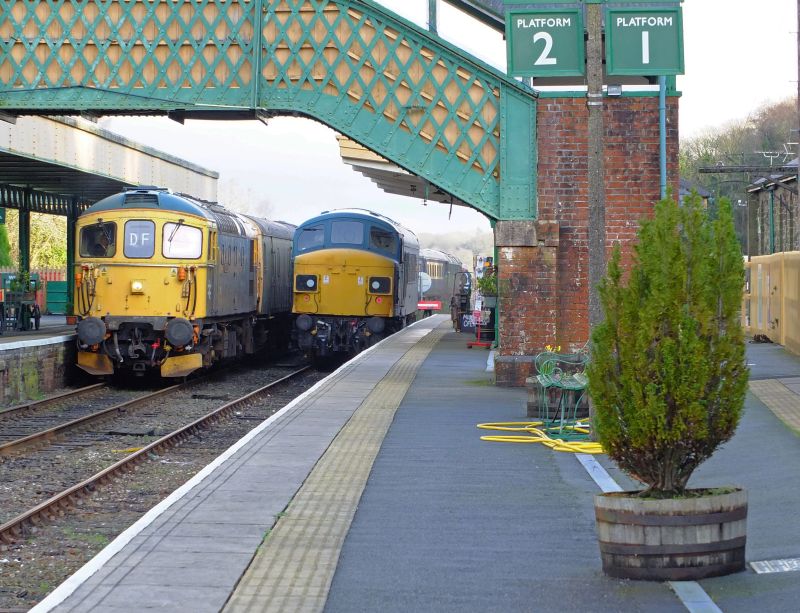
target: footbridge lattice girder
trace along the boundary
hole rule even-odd
[[[301,114],[319,120],[495,219],[531,219],[536,217],[535,147],[535,95],[519,83],[369,0],[199,0],[191,1],[49,0],[42,2],[0,0],[0,111],[33,114],[87,111],[106,114],[184,113],[189,117],[224,116],[250,110],[266,115]]]

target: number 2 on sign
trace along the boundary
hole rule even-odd
[[[534,44],[541,40],[545,43],[543,51],[533,64],[538,65],[553,65],[557,64],[557,58],[548,56],[553,49],[553,40],[551,34],[548,32],[541,31],[534,34],[533,39]]]

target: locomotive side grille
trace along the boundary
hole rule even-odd
[[[126,206],[130,205],[135,206],[158,206],[158,195],[149,193],[126,193],[124,200],[124,205]]]

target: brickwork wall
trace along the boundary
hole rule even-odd
[[[532,372],[532,357],[544,349],[545,345],[561,346],[562,351],[575,351],[585,344],[589,335],[588,310],[588,112],[585,97],[539,98],[537,114],[539,228],[557,228],[557,238],[548,230],[535,246],[500,250],[500,286],[519,287],[526,290],[515,295],[514,305],[501,306],[499,355],[496,360],[497,384],[521,386]],[[636,236],[639,220],[650,213],[660,194],[658,96],[604,98],[606,230],[607,252],[619,241],[627,260]],[[678,158],[678,97],[667,97],[667,170],[668,184],[677,198],[679,181]],[[528,276],[526,280],[514,278],[519,275]]]
[[[63,343],[51,344],[5,350],[0,353],[0,406],[10,406],[27,400],[39,398],[68,384],[76,361],[76,353],[74,340]]]

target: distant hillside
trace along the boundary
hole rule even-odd
[[[418,233],[421,247],[442,250],[460,259],[467,269],[472,269],[473,256],[479,255],[491,256],[493,252],[493,234],[490,230],[482,231],[477,229],[472,232],[454,232],[441,234],[423,233]]]

